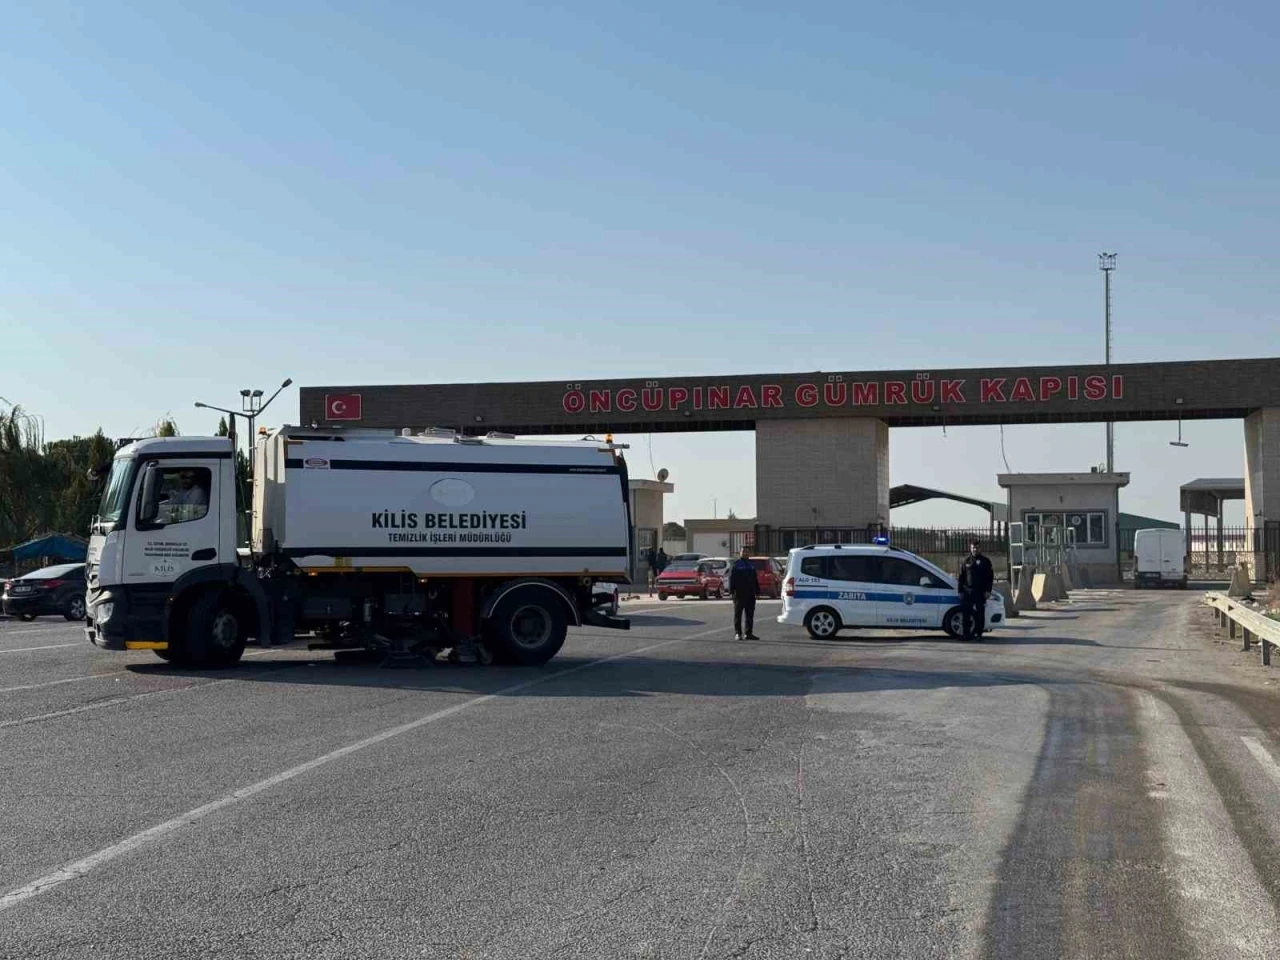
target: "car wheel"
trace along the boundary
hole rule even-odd
[[[813,639],[824,640],[833,638],[842,627],[839,616],[834,610],[824,607],[818,607],[809,611],[804,620],[804,625],[809,634]]]
[[[659,601],[665,601],[668,599],[668,595],[663,592],[659,592],[658,597]]]
[[[85,617],[85,602],[83,596],[73,596],[67,603],[63,612],[64,618],[68,621],[82,621]]]
[[[36,618],[34,614],[19,614],[18,619],[23,622],[31,622]]]
[[[958,606],[948,610],[943,619],[943,628],[948,637],[952,639],[961,639],[964,635],[964,617],[962,608]]]

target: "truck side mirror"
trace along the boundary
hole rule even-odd
[[[156,463],[148,463],[145,469],[143,478],[139,522],[143,524],[155,524],[158,513],[159,504],[156,498]]]

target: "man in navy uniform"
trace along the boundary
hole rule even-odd
[[[760,639],[753,633],[755,605],[760,590],[755,565],[751,560],[749,547],[743,546],[740,557],[733,565],[730,572],[729,582],[734,606],[734,628],[736,640],[753,640]],[[742,621],[745,613],[746,622],[744,635]]]
[[[994,577],[991,562],[981,551],[981,543],[975,540],[970,543],[970,554],[963,563],[960,571],[959,582],[964,629],[964,639],[980,639],[985,629],[985,607],[993,589]]]

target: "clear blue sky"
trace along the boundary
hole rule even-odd
[[[1090,361],[1102,356],[1099,250],[1117,250],[1115,358],[1122,361],[1280,354],[1278,13],[1275,4],[1128,3],[644,4],[199,3],[69,4],[3,4],[0,181],[0,394],[44,417],[50,438],[102,428],[125,435],[171,411],[186,434],[214,427],[190,402],[230,403],[241,385],[419,382]],[[1118,427],[1117,466],[1135,473],[1125,509],[1173,517],[1177,483],[1195,476],[1243,472],[1238,423],[1190,424],[1188,450],[1169,448],[1173,423]],[[653,458],[678,484],[667,513],[677,518],[754,510],[752,434],[653,437]],[[995,428],[893,432],[892,479],[998,495],[999,437]],[[1014,470],[1085,469],[1103,456],[1101,427],[1007,429],[1007,455]],[[972,511],[933,505],[894,515],[897,521],[977,521]],[[296,392],[277,400],[280,419],[297,418]]]

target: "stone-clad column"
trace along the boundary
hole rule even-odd
[[[761,420],[756,423],[756,476],[757,522],[774,527],[863,527],[889,523],[889,429],[883,421],[869,417],[795,420]]]

